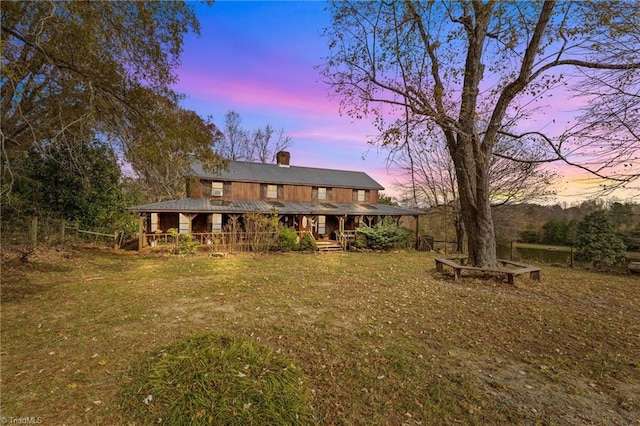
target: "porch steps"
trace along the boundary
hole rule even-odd
[[[336,241],[330,240],[322,241],[318,241],[317,239],[316,244],[317,246],[319,251],[324,252],[342,251],[343,250],[341,245]]]

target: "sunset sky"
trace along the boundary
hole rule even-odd
[[[366,121],[354,122],[347,117],[340,117],[337,100],[330,99],[328,86],[320,82],[320,76],[314,67],[320,64],[326,51],[326,41],[320,37],[321,28],[329,22],[324,2],[217,2],[211,7],[197,7],[202,30],[200,39],[192,35],[187,38],[177,90],[188,95],[182,106],[196,111],[204,116],[212,115],[218,127],[224,126],[224,116],[229,109],[238,112],[242,118],[244,129],[252,130],[269,124],[276,129],[282,128],[294,142],[290,149],[293,165],[360,170],[369,173],[385,187],[391,187],[391,179],[385,169],[385,155],[379,154],[366,143],[369,136],[375,134],[373,127]]]
[[[199,4],[196,9],[201,26],[201,37],[191,34],[186,37],[181,66],[178,71],[179,81],[175,88],[187,96],[181,106],[198,112],[203,117],[210,116],[221,129],[224,124],[224,115],[231,110],[238,112],[242,119],[242,127],[248,131],[269,125],[276,129],[283,129],[294,143],[290,150],[292,165],[364,171],[386,188],[385,193],[396,196],[393,182],[398,179],[397,172],[386,167],[387,152],[367,143],[376,132],[369,120],[353,121],[350,117],[340,115],[338,101],[330,97],[331,89],[323,83],[316,68],[327,54],[327,41],[321,37],[321,30],[331,22],[323,1],[254,2],[234,1],[217,1],[210,7]],[[555,201],[576,202],[578,195],[586,191],[586,182],[576,182],[572,177],[577,172],[569,170],[559,182],[559,195]]]

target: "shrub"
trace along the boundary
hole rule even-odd
[[[270,215],[266,215],[259,212],[247,213],[243,215],[244,231],[245,240],[249,245],[251,251],[255,253],[266,253],[276,247],[276,237],[278,230],[278,214],[273,210]]]
[[[119,392],[121,409],[132,424],[203,425],[207,424],[224,425],[302,425],[313,424],[313,413],[309,403],[308,381],[299,368],[282,355],[277,354],[271,349],[246,339],[240,339],[208,333],[190,337],[158,351],[130,370],[128,379]]]
[[[540,239],[539,237],[539,233],[535,230],[525,230],[520,233],[520,237],[519,237],[522,242],[529,243],[538,243]]]
[[[542,226],[542,234],[543,234],[541,242],[549,244],[555,244],[559,245],[566,244],[572,244],[575,238],[577,222],[574,220],[568,221],[560,219],[550,219]]]
[[[398,226],[392,222],[378,222],[373,227],[361,226],[357,229],[358,238],[355,245],[360,248],[366,248],[376,250],[388,250],[408,248],[411,244],[412,238],[411,232],[404,228]]]
[[[300,241],[299,245],[299,249],[303,251],[316,251],[317,249],[317,245],[315,240],[312,235],[308,233],[304,233],[301,238]]]
[[[297,240],[298,236],[296,230],[292,228],[286,227],[282,227],[278,232],[278,238],[279,246],[280,250],[284,251],[288,251],[297,250],[299,245]]]
[[[558,219],[550,219],[544,224],[542,228],[543,236],[543,242],[549,244],[556,244],[558,245],[563,244],[567,241],[568,223],[566,220]]]
[[[592,261],[594,266],[599,269],[607,268],[624,264],[626,257],[626,247],[623,241],[616,234],[613,225],[606,215],[603,211],[597,211],[587,216],[578,224],[577,235],[575,241],[576,255],[576,259],[582,261]]]
[[[182,254],[191,254],[195,253],[199,245],[198,241],[196,241],[190,233],[184,234],[180,234],[178,229],[172,228],[167,231],[174,239],[174,245],[169,248],[169,253],[181,255]]]

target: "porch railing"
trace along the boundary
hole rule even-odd
[[[349,231],[341,231],[343,232],[336,231],[337,240],[344,250],[346,250],[351,244],[355,243],[357,235],[357,231],[353,230]]]
[[[227,253],[238,252],[264,252],[278,248],[278,241],[275,232],[235,232],[221,231],[219,232],[190,233],[193,239],[199,243],[202,247],[207,247],[213,252],[223,252]],[[172,244],[176,244],[176,237],[172,234],[155,232],[157,233],[145,233],[146,246],[155,247],[167,246]],[[346,231],[340,237],[340,244],[345,247],[351,242],[355,241],[355,231]],[[299,238],[306,234],[310,231],[298,231],[297,233]]]
[[[252,234],[231,232],[208,232],[206,233],[191,233],[192,238],[204,247],[208,247],[212,252],[254,252],[267,251],[273,248],[277,245],[276,235],[272,232],[250,233]],[[152,247],[167,245],[176,243],[176,237],[167,233],[146,233],[147,244]]]

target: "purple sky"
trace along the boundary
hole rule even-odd
[[[320,74],[313,68],[320,64],[326,51],[326,40],[320,37],[321,29],[329,23],[329,14],[324,11],[325,3],[317,1],[303,2],[247,2],[217,1],[212,7],[196,6],[201,26],[201,37],[187,36],[176,90],[187,95],[181,106],[195,111],[204,117],[211,115],[218,126],[223,128],[225,115],[230,109],[239,112],[244,129],[253,130],[268,124],[277,129],[284,129],[286,135],[292,137],[293,145],[290,149],[293,165],[353,170],[366,172],[386,188],[386,193],[392,193],[394,176],[385,167],[386,153],[366,143],[376,131],[367,120],[356,121],[340,116],[337,99],[330,99],[330,89],[320,81]]]
[[[327,54],[327,41],[320,36],[321,30],[331,22],[322,1],[217,1],[210,8],[200,4],[196,6],[202,34],[199,38],[191,34],[186,37],[176,90],[187,95],[181,106],[195,111],[204,117],[210,116],[221,129],[224,125],[224,115],[231,110],[238,112],[242,119],[242,127],[249,131],[269,125],[276,129],[284,129],[286,135],[291,137],[294,145],[290,148],[292,165],[354,170],[366,172],[386,188],[384,192],[390,195],[397,195],[392,183],[399,178],[395,172],[386,168],[387,153],[367,143],[377,132],[368,119],[356,121],[340,115],[338,101],[330,97],[330,88],[320,81],[320,75],[315,69]],[[576,195],[586,182],[574,182],[575,170],[565,170],[557,200],[571,202],[577,199]],[[564,110],[571,110],[571,100],[562,101],[556,98],[555,108],[531,120],[537,126],[544,126]]]

